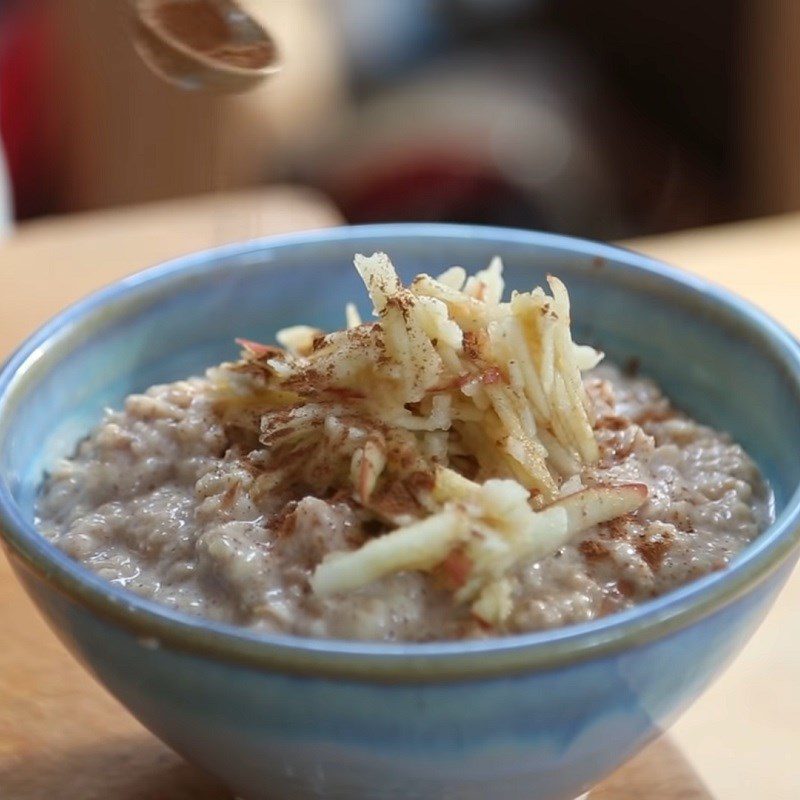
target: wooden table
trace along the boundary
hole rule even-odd
[[[735,663],[671,730],[671,737],[691,759],[698,772],[720,800],[798,800],[800,796],[800,581],[800,573],[796,570],[769,616]],[[631,242],[635,248],[692,271],[729,288],[756,303],[800,337],[800,213]]]
[[[186,765],[149,735],[70,658],[44,625],[0,559],[0,796],[4,800],[189,800],[210,800],[226,796],[205,777]],[[109,281],[170,256],[232,240],[276,232],[335,224],[339,217],[326,201],[310,192],[280,188],[220,198],[208,198],[38,222],[24,227],[0,249],[0,355],[5,353],[29,331],[68,302]],[[796,727],[800,714],[800,634],[793,610],[800,606],[800,580],[796,576],[745,653],[714,688],[679,721],[671,737],[683,753],[691,753],[693,765],[718,800],[795,800],[800,794]],[[800,275],[792,268],[800,255],[800,216],[649,239],[633,245],[728,285],[747,296],[800,332],[792,308],[800,296]],[[593,800],[702,800],[711,796],[675,746],[661,739],[592,794]]]

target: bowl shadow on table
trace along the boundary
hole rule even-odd
[[[53,797],[59,800],[202,800],[235,800],[215,779],[188,764],[156,740],[144,736],[111,738],[102,745],[62,748],[31,757],[23,754],[5,764],[0,761],[0,796],[6,800],[42,800]],[[702,800],[712,799],[679,751],[663,736],[590,793],[589,800]]]
[[[100,745],[61,748],[31,757],[24,754],[4,765],[0,761],[0,796],[6,800],[43,800],[48,797],[63,800],[184,800],[233,800],[232,796],[214,779],[188,764],[154,739],[143,736],[113,738]]]

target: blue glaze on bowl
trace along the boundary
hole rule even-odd
[[[401,225],[338,229],[260,241],[190,256],[125,280],[65,311],[26,342],[0,373],[0,526],[14,566],[23,583],[62,640],[133,713],[178,752],[224,779],[238,795],[248,798],[514,798],[560,800],[579,795],[651,739],[696,697],[741,647],[762,619],[797,558],[800,510],[800,348],[782,329],[748,304],[714,287],[624,250],[567,238],[520,231],[453,226]],[[363,294],[351,265],[353,252],[388,251],[405,277],[457,263],[473,269],[502,254],[510,288],[529,288],[550,271],[562,277],[571,291],[578,337],[601,346],[618,362],[634,356],[690,414],[731,432],[755,458],[775,489],[777,522],[727,569],[625,613],[561,630],[480,642],[413,645],[319,641],[261,635],[172,613],[105,583],[52,548],[32,528],[34,497],[44,468],[90,428],[106,405],[117,405],[127,393],[193,373],[236,354],[235,335],[267,341],[280,326],[302,320],[326,328],[341,327],[344,301]]]

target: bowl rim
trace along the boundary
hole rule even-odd
[[[365,642],[258,633],[229,624],[212,622],[173,610],[108,583],[62,553],[27,522],[13,498],[5,476],[0,476],[0,533],[18,573],[33,573],[68,599],[84,607],[109,624],[119,626],[136,636],[144,647],[165,647],[242,666],[290,674],[378,682],[434,682],[477,679],[550,669],[645,644],[690,625],[740,598],[781,566],[800,542],[800,485],[772,525],[750,544],[727,570],[709,575],[633,608],[592,621],[549,630],[474,641],[414,643]],[[261,238],[210,249],[175,258],[111,284],[70,305],[29,336],[0,368],[0,422],[11,398],[24,391],[24,377],[34,363],[99,310],[113,302],[123,306],[152,291],[197,274],[230,267],[229,260],[282,248],[353,240],[446,239],[494,241],[557,249],[583,257],[604,259],[610,271],[646,273],[657,285],[695,293],[764,338],[800,394],[800,345],[788,331],[755,306],[724,288],[626,248],[555,234],[509,228],[433,223],[389,223],[338,227]]]

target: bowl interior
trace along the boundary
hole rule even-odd
[[[30,340],[12,363],[15,372],[0,389],[0,474],[26,519],[33,520],[36,492],[44,471],[57,457],[67,454],[98,419],[104,407],[118,405],[125,395],[153,384],[202,373],[205,367],[237,356],[236,336],[271,342],[278,328],[303,321],[327,330],[342,327],[344,302],[354,299],[365,316],[368,299],[351,264],[354,252],[387,251],[406,280],[421,271],[434,273],[456,263],[470,270],[481,268],[496,254],[504,259],[508,289],[526,289],[543,282],[548,271],[563,278],[571,294],[576,339],[597,345],[619,364],[635,357],[643,372],[659,381],[676,403],[697,418],[730,432],[755,458],[774,489],[778,513],[784,508],[800,483],[800,368],[796,347],[784,333],[752,308],[702,283],[660,267],[642,256],[597,244],[532,233],[447,226],[373,226],[258,242],[189,257],[124,281],[62,314]]]

